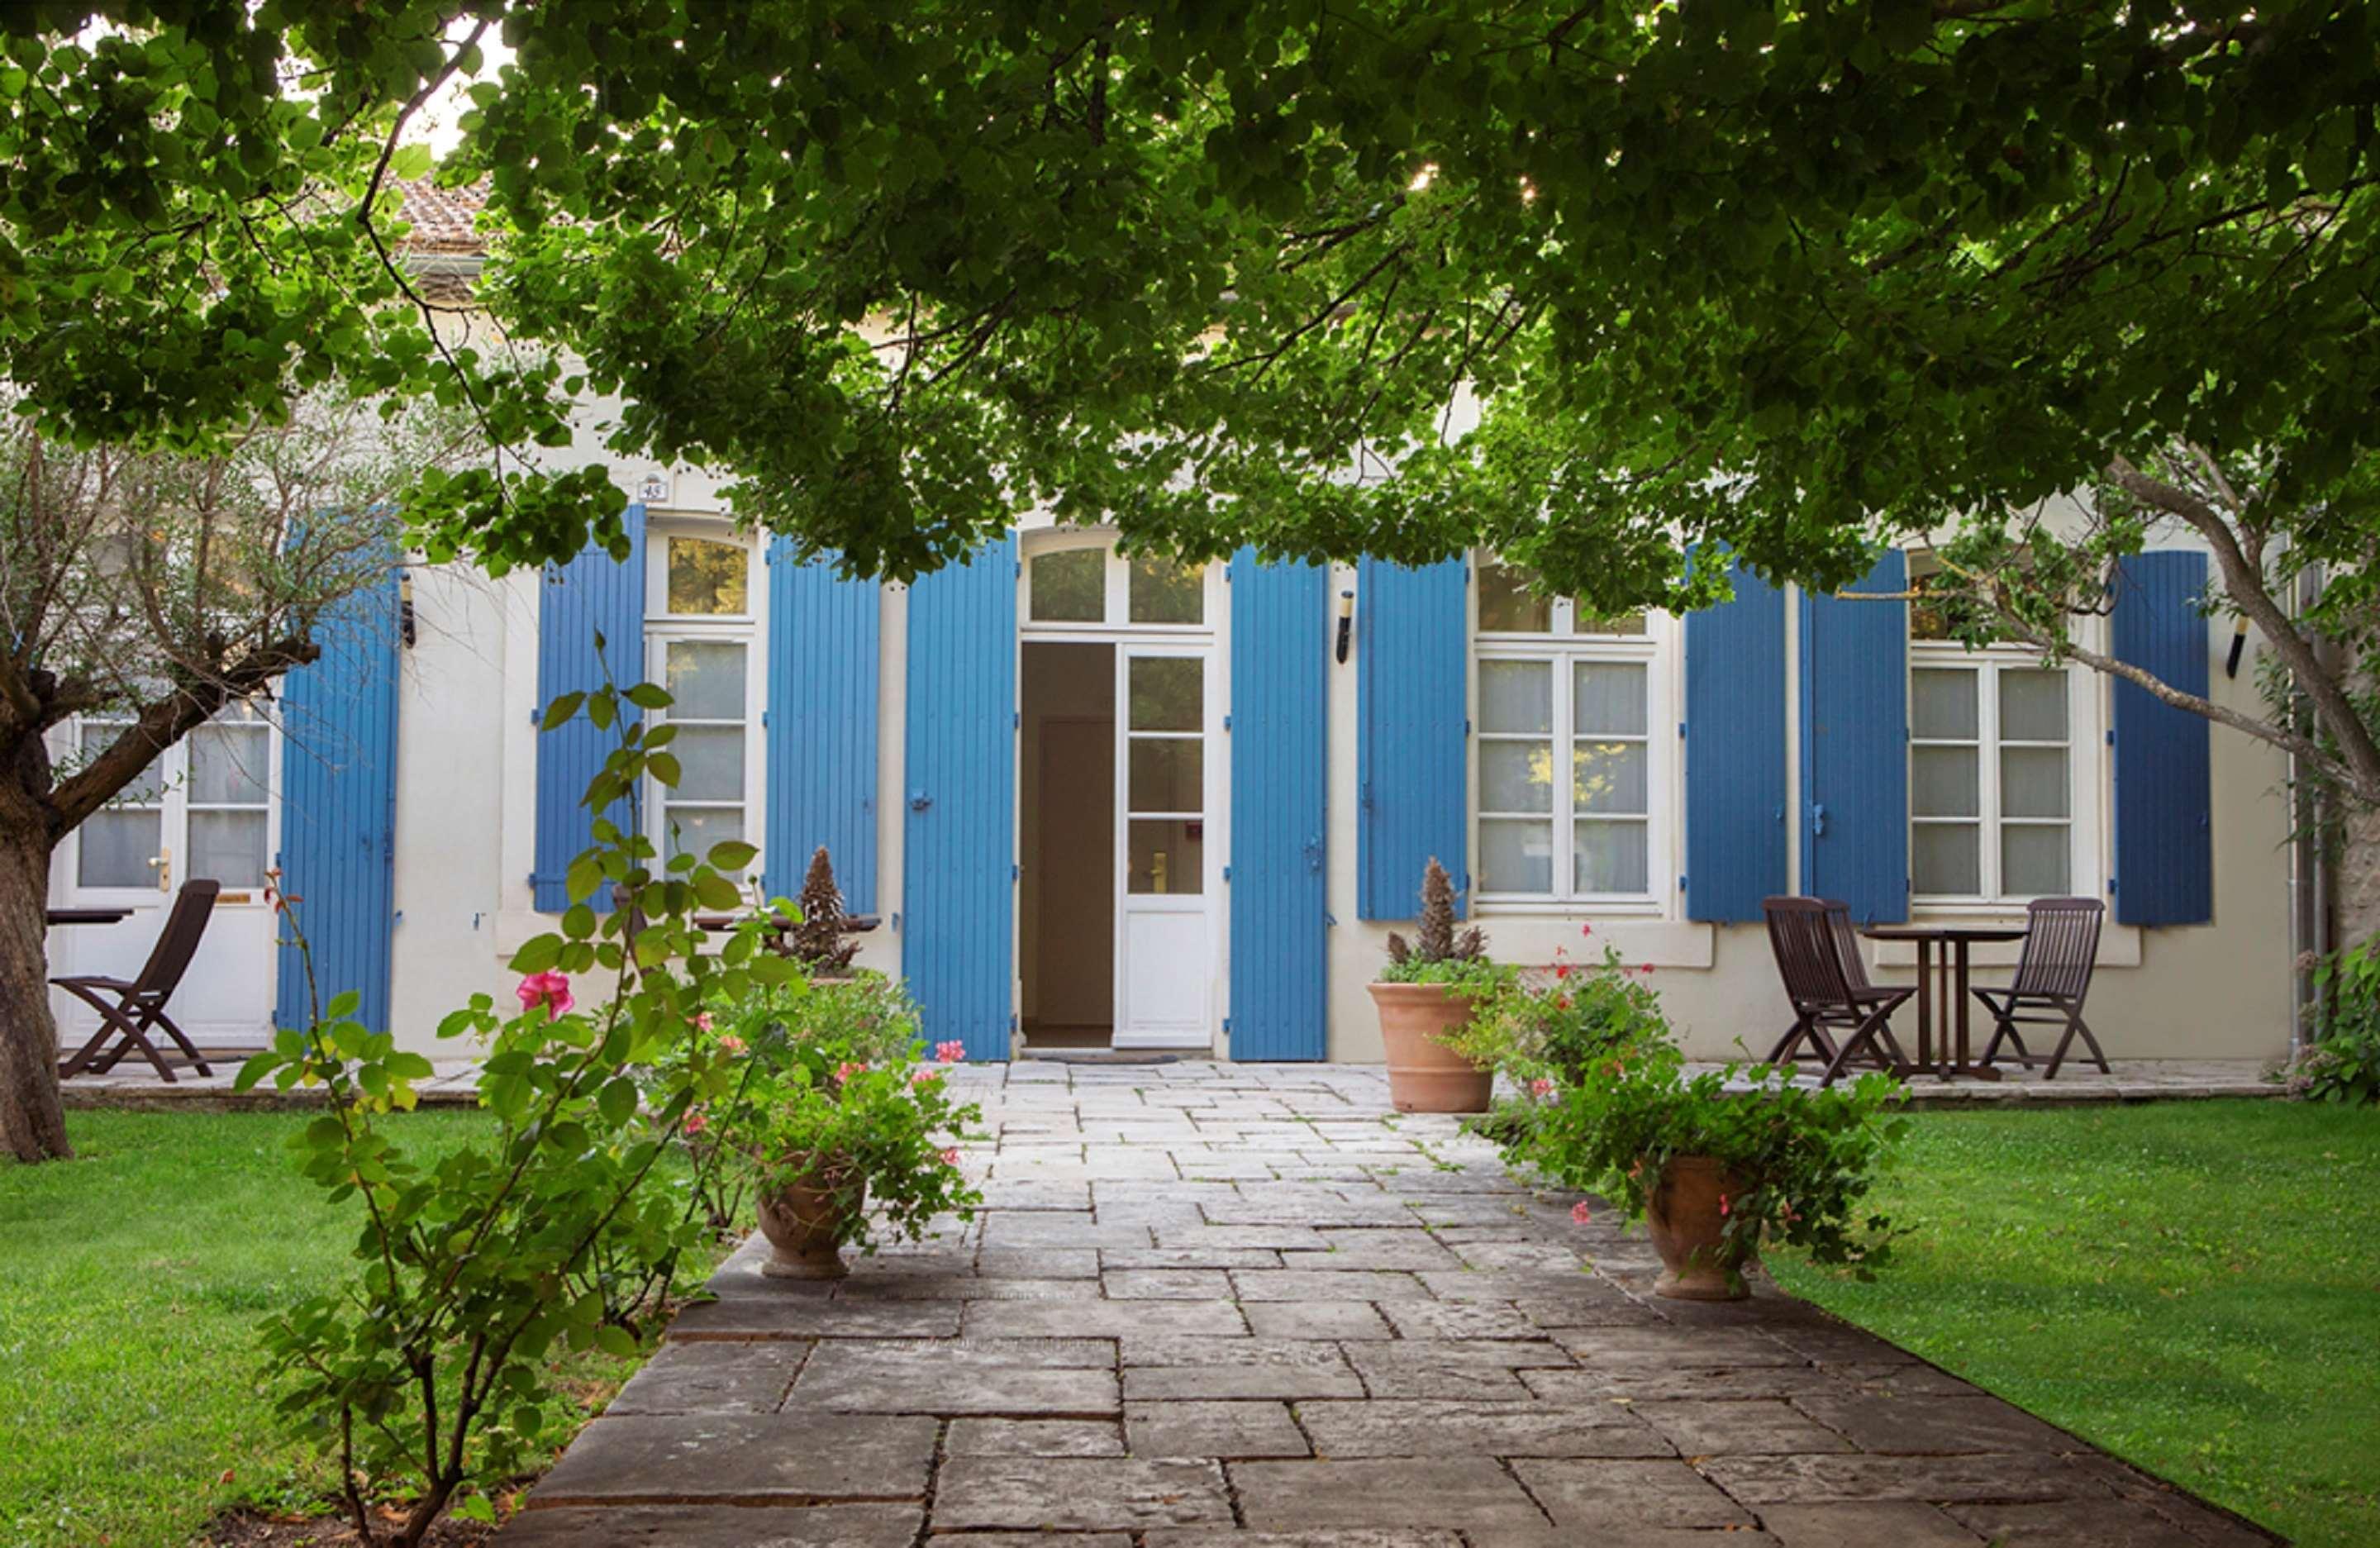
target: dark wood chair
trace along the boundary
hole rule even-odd
[[[1991,1067],[2004,1041],[2015,1048],[2010,1058],[2025,1067],[2046,1063],[2043,1079],[2054,1079],[2078,1034],[2102,1073],[2111,1073],[2107,1061],[2082,1016],[2095,968],[2105,908],[2098,898],[2052,897],[2034,900],[2027,905],[2027,929],[2012,984],[2006,989],[1976,988],[1973,992],[1993,1014],[1998,1025],[1979,1061],[1982,1066]],[[2020,1024],[2062,1027],[2064,1032],[2046,1060],[2030,1052],[2017,1029]]]
[[[91,1006],[101,1016],[101,1029],[58,1070],[62,1079],[84,1073],[103,1074],[135,1049],[147,1058],[164,1082],[173,1083],[176,1078],[151,1039],[151,1032],[163,1030],[202,1077],[213,1073],[197,1047],[168,1016],[166,1006],[194,957],[212,917],[221,884],[213,879],[187,881],[178,892],[156,942],[139,975],[130,981],[94,975],[55,978],[51,982]]]
[[[1772,1065],[1788,1063],[1804,1041],[1826,1063],[1821,1084],[1831,1084],[1850,1065],[1864,1058],[1890,1072],[1906,1061],[1889,1029],[1889,1015],[1916,993],[1913,988],[1873,985],[1867,979],[1846,905],[1815,898],[1778,896],[1764,899],[1764,915],[1782,981],[1796,1018],[1765,1061]],[[1847,1032],[1839,1045],[1829,1034],[1837,1029]]]

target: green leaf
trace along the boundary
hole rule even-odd
[[[331,1001],[325,1014],[326,1019],[336,1020],[353,1017],[360,1006],[361,999],[359,992],[351,989],[337,993]]]
[[[625,689],[625,696],[631,703],[649,711],[655,711],[666,708],[674,702],[673,696],[659,685],[650,682],[640,682]]]
[[[606,1083],[599,1092],[597,1103],[598,1112],[606,1123],[616,1128],[625,1124],[638,1109],[639,1094],[634,1082],[624,1076]]]
[[[557,963],[565,942],[560,935],[549,932],[532,937],[515,953],[509,964],[511,970],[525,975],[549,970]]]
[[[759,854],[756,846],[741,841],[724,841],[711,847],[707,856],[708,863],[722,872],[738,872],[748,867]]]
[[[565,724],[577,714],[588,696],[582,691],[575,691],[563,694],[554,699],[547,708],[542,722],[541,730],[552,731]]]

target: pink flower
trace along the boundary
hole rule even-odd
[[[568,1012],[575,1004],[567,977],[559,971],[549,970],[525,976],[516,990],[525,1013],[532,1011],[541,1005],[547,1008],[550,1020]]]
[[[853,1077],[867,1070],[868,1067],[864,1063],[845,1061],[838,1064],[834,1073],[838,1083],[848,1083]]]
[[[707,1033],[713,1030],[713,1020],[710,1013],[703,1012],[696,1015],[693,1018],[693,1024],[698,1030]]]
[[[912,1071],[909,1083],[915,1088],[924,1088],[931,1085],[941,1079],[942,1072],[939,1068],[922,1067]]]
[[[1533,1096],[1540,1100],[1549,1098],[1555,1090],[1555,1083],[1549,1079],[1540,1077],[1531,1081],[1530,1090]]]
[[[965,1048],[963,1041],[953,1040],[938,1042],[934,1051],[934,1056],[939,1063],[949,1064],[963,1061],[965,1057]]]
[[[709,1126],[709,1120],[706,1115],[698,1110],[687,1113],[682,1121],[682,1128],[688,1136],[702,1133]]]
[[[1565,981],[1571,976],[1572,969],[1571,965],[1566,962],[1558,962],[1553,969],[1553,975],[1557,981]]]
[[[961,1152],[956,1147],[944,1148],[940,1153],[940,1158],[944,1164],[956,1167],[960,1162]]]
[[[1593,933],[1593,928],[1590,922],[1582,925],[1581,933],[1583,937],[1591,937]]]
[[[1654,964],[1645,963],[1637,969],[1643,976],[1648,979],[1655,973]]]
[[[1721,1194],[1719,1201],[1719,1213],[1724,1216],[1729,1216],[1731,1213],[1730,1201],[1727,1195]]]
[[[738,1054],[745,1052],[747,1048],[746,1042],[739,1037],[731,1034],[721,1038],[720,1046],[725,1052]]]
[[[1588,1205],[1582,1201],[1573,1205],[1570,1215],[1574,1224],[1582,1225],[1591,1224],[1592,1216]]]

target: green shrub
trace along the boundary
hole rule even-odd
[[[2361,1105],[2380,1103],[2380,936],[2372,937],[2323,961],[2313,973],[2316,1002],[2321,1007],[2320,1036],[2287,1072],[2288,1093],[2298,1099]]]

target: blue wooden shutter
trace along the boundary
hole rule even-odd
[[[2141,687],[2118,678],[2113,687],[2115,916],[2119,922],[2141,925],[2197,924],[2212,919],[2211,804],[2209,721],[2157,701]],[[2206,555],[2196,551],[2163,551],[2132,555],[2120,562],[2115,581],[2112,617],[2113,654],[2148,671],[2173,688],[2204,697],[2209,689],[2209,629],[2198,604],[2206,586]]]
[[[1325,826],[1327,687],[1330,632],[1327,572],[1308,564],[1262,564],[1245,548],[1231,563],[1231,765],[1232,834],[1229,886],[1232,1057],[1239,1060],[1321,1060],[1327,1054],[1327,919]]]
[[[604,684],[604,663],[623,689],[642,680],[645,606],[645,508],[632,504],[624,518],[632,547],[627,559],[616,562],[602,548],[591,546],[565,566],[548,567],[541,587],[537,714],[540,722],[547,705],[565,692],[595,690]],[[581,715],[557,730],[536,736],[536,826],[532,884],[536,911],[559,914],[570,906],[565,877],[572,861],[592,846],[593,813],[582,802],[589,785],[618,743],[615,730],[598,730]],[[624,798],[602,814],[625,828],[631,823],[630,805]],[[588,902],[600,912],[610,908],[609,895],[601,891]],[[604,642],[599,658],[597,636]]]
[[[1896,922],[1908,918],[1909,851],[1907,697],[1908,616],[1906,602],[1865,602],[1804,592],[1802,607],[1800,646],[1803,893],[1847,902],[1854,919],[1863,922]],[[1852,591],[1891,593],[1906,591],[1906,555],[1888,549]]]
[[[1785,623],[1783,593],[1740,565],[1733,571],[1734,598],[1724,603],[1691,614],[1685,619],[1685,744],[1686,912],[1693,920],[1740,922],[1762,920],[1762,900],[1788,888]]]
[[[909,589],[905,738],[903,968],[930,1041],[963,1040],[970,1059],[1005,1060],[1010,1054],[1014,970],[1017,549],[1013,534],[987,545],[965,563],[920,577]]]
[[[1449,871],[1458,890],[1458,908],[1467,909],[1467,565],[1461,559],[1414,568],[1366,558],[1359,568],[1356,631],[1358,638],[1358,915],[1365,920],[1403,920],[1416,917],[1424,869],[1433,856]]]
[[[770,548],[765,889],[774,896],[797,893],[816,848],[828,847],[848,910],[865,914],[876,908],[880,618],[879,586],[873,579],[841,580],[828,562],[796,563],[789,542],[781,538]]]
[[[294,898],[313,954],[313,975],[323,1006],[346,989],[360,993],[358,1019],[376,1032],[389,1030],[394,893],[393,889],[397,698],[398,583],[394,567],[385,582],[358,595],[318,628],[319,659],[288,674],[279,692],[282,725],[279,864],[284,891]],[[278,953],[276,1024],[289,1029],[309,1026],[313,1010],[301,953],[285,940]]]

